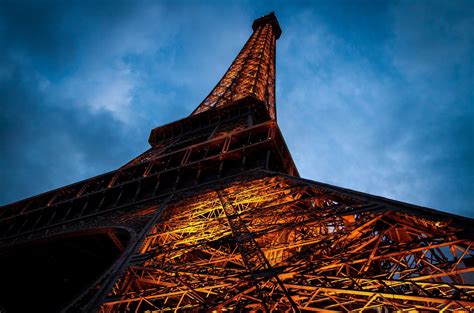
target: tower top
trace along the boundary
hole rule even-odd
[[[282,32],[274,12],[268,14],[255,20],[252,25],[253,32],[248,40],[227,71],[211,92],[198,106],[191,115],[202,113],[202,112],[220,107],[230,105],[244,98],[252,98],[264,104],[271,119],[276,119],[275,96],[275,53],[276,41],[280,36]]]
[[[253,31],[255,31],[260,27],[266,24],[271,24],[273,28],[273,31],[275,35],[276,39],[278,39],[281,35],[282,31],[280,27],[279,23],[273,11],[268,14],[257,19],[253,22],[252,27]]]

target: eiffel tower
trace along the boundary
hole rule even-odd
[[[405,203],[305,179],[300,177],[278,126],[275,102],[275,45],[282,32],[275,15],[271,13],[254,21],[252,34],[221,80],[190,116],[152,130],[149,139],[151,148],[117,170],[4,206],[0,210],[0,311],[5,312],[93,312],[253,311],[322,312],[358,311],[385,312],[474,311],[473,220]]]

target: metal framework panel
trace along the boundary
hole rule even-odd
[[[240,179],[218,189],[187,197],[170,205],[152,227],[123,275],[102,303],[101,312],[157,310],[155,311],[255,311],[360,311],[384,308],[390,311],[426,310],[433,311],[453,310],[470,311],[474,309],[473,241],[465,235],[469,228],[463,221],[441,214],[428,214],[420,208],[347,191],[313,182],[268,173],[266,177],[245,182]]]

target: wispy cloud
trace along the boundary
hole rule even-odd
[[[473,37],[466,29],[473,29],[472,14],[459,14],[463,9],[448,10],[423,4],[402,3],[388,7],[384,15],[389,16],[386,36],[373,49],[380,54],[374,59],[372,54],[361,53],[361,46],[374,44],[360,33],[360,43],[355,44],[349,36],[329,26],[313,10],[308,9],[288,21],[286,37],[280,46],[279,105],[280,122],[301,172],[304,176],[351,188],[436,208],[471,215],[469,190],[474,188],[473,128],[472,91],[466,86],[473,83],[472,67]],[[446,28],[440,33],[441,24]]]

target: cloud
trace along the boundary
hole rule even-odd
[[[150,129],[183,117],[190,113],[217,80],[216,71],[224,71],[250,30],[248,21],[228,17],[239,13],[239,7],[212,19],[206,17],[207,12],[216,15],[219,8],[211,8],[195,5],[195,10],[185,10],[171,3],[147,3],[112,2],[86,3],[72,1],[67,3],[55,2],[2,2],[0,10],[0,95],[1,103],[0,114],[2,146],[1,165],[3,180],[0,201],[5,203],[96,175],[116,168],[147,149],[147,139]],[[238,30],[245,23],[245,32]],[[219,31],[210,32],[209,27]],[[205,44],[208,49],[199,49]],[[241,39],[235,42],[233,36]]]
[[[88,109],[91,113],[96,114],[104,111],[110,113],[112,117],[123,123],[132,123],[137,120],[137,116],[132,109],[133,95],[139,81],[133,74],[129,66],[120,61],[118,65],[98,68],[93,71],[77,73],[58,86],[56,92],[61,95],[66,99],[70,99],[74,104],[78,106],[78,110]]]
[[[472,15],[452,16],[441,9],[418,4],[421,8],[411,9],[406,2],[389,8],[380,14],[390,17],[383,40],[375,42],[364,39],[364,29],[351,30],[360,35],[360,43],[354,43],[351,36],[332,26],[310,9],[288,20],[286,36],[280,43],[278,98],[280,124],[300,171],[303,176],[350,188],[465,215],[473,215],[469,208],[473,198],[468,191],[474,189],[473,126],[472,93],[467,85],[472,84],[472,70],[473,37],[465,28],[472,29]],[[437,32],[438,24],[450,25],[444,35]],[[372,58],[373,54],[363,52],[373,46],[379,57]],[[424,19],[419,17],[420,11],[427,15]],[[453,61],[448,55],[457,56]],[[429,23],[433,18],[437,23]]]
[[[114,167],[118,166],[122,160],[119,155],[127,154],[124,148],[126,144],[124,135],[120,125],[103,114],[92,115],[85,111],[78,111],[67,103],[57,107],[48,94],[48,88],[43,87],[44,81],[28,68],[17,65],[12,71],[8,80],[3,80],[0,84],[0,94],[2,101],[0,119],[2,142],[0,161],[2,165],[2,175],[6,178],[1,180],[2,196],[3,201],[9,201],[76,181],[99,169]]]

